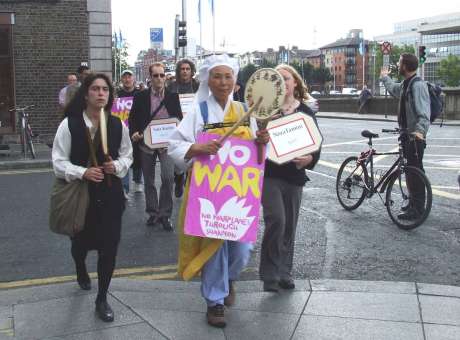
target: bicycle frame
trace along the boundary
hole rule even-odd
[[[369,165],[370,174],[369,181],[369,185],[366,183],[363,184],[368,192],[368,196],[370,197],[377,192],[382,193],[385,191],[387,183],[393,173],[405,165],[405,160],[403,156],[402,147],[401,142],[399,142],[399,148],[398,152],[377,152],[372,146],[372,138],[369,138],[369,142],[367,143],[369,146],[369,150],[362,152],[358,160],[358,164],[361,164],[365,169]],[[374,164],[373,160],[374,156],[384,156],[387,155],[398,155],[398,157],[388,170],[381,176],[376,185],[375,183]]]

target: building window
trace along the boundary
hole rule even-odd
[[[0,134],[13,132],[15,124],[14,113],[8,111],[15,106],[15,102],[14,97],[15,93],[14,88],[14,74],[13,55],[12,32],[12,26],[14,23],[14,13],[0,13],[0,75],[1,73],[0,82]]]

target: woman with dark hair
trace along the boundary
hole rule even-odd
[[[122,213],[124,209],[124,200],[121,180],[126,174],[132,162],[132,148],[127,127],[118,118],[110,115],[113,99],[114,90],[108,77],[103,74],[89,74],[65,109],[65,117],[59,126],[54,140],[52,154],[53,166],[56,177],[64,179],[68,182],[79,180],[88,181],[90,201],[86,216],[84,229],[71,238],[71,253],[76,265],[77,281],[82,290],[91,290],[91,282],[86,268],[85,259],[89,250],[98,250],[97,270],[98,274],[98,292],[96,300],[96,311],[100,319],[107,322],[113,321],[114,317],[113,311],[107,301],[107,293],[114,269],[118,245],[120,238]],[[100,122],[101,108],[105,111],[107,126],[107,141],[109,155],[106,159],[102,150],[99,126]],[[91,164],[90,138],[98,164]]]

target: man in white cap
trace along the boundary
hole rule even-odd
[[[197,134],[202,131],[223,135],[245,112],[242,103],[232,101],[233,91],[239,68],[237,61],[225,55],[214,55],[205,59],[199,71],[200,86],[196,94],[192,111],[185,116],[172,136],[168,153],[173,159],[177,166],[185,170],[190,169],[195,157],[201,155],[216,155],[221,145],[216,140],[203,144],[196,142]],[[183,229],[190,184],[189,175],[178,220],[179,242],[179,274],[186,280],[190,279],[201,271],[201,292],[207,304],[207,321],[209,325],[222,328],[226,325],[224,314],[224,305],[231,306],[235,300],[235,292],[233,284],[249,260],[251,244],[213,239],[187,236],[183,234]],[[246,126],[240,126],[231,136],[243,139],[256,139],[256,143],[268,143],[268,134],[266,130],[257,132],[257,123],[252,117]]]

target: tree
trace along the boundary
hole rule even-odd
[[[245,86],[245,85],[250,77],[257,69],[257,68],[254,64],[250,63],[241,69],[240,72],[239,77],[238,77],[242,84]]]
[[[313,87],[313,86],[321,91],[324,91],[325,84],[333,79],[333,77],[330,72],[330,70],[322,65],[321,67],[317,68],[313,68],[311,79],[311,82],[308,84]]]
[[[120,72],[126,69],[130,68],[128,61],[128,54],[129,56],[128,50],[129,44],[124,40],[121,46],[116,44],[116,40],[114,37],[112,40],[112,76],[115,81],[119,81],[120,77]]]
[[[391,68],[391,72],[390,76],[399,80],[402,80],[402,78],[399,74],[396,66],[399,61],[400,55],[404,53],[410,53],[415,54],[415,50],[413,46],[409,45],[399,46],[393,44],[390,54],[389,61]],[[383,53],[382,53],[379,45],[376,42],[373,47],[374,47],[376,51],[375,64],[375,79],[378,80],[380,76],[381,69],[383,65]],[[372,61],[370,61],[369,65],[372,65]]]
[[[445,59],[441,60],[438,71],[438,76],[443,82],[444,80],[445,85],[454,87],[456,86],[460,86],[460,59],[458,56],[450,55]]]

